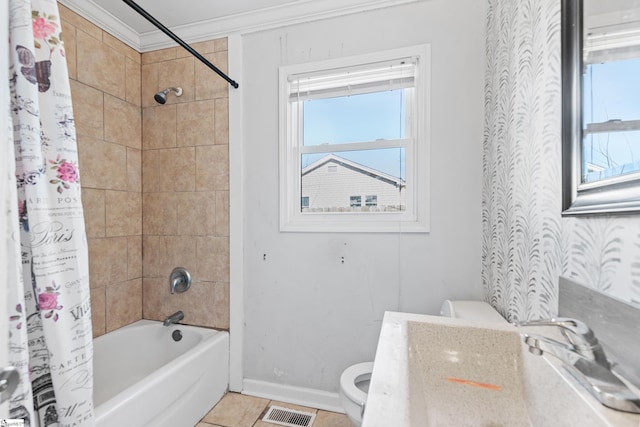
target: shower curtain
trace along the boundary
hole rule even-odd
[[[7,163],[12,183],[4,196],[3,207],[8,215],[6,247],[8,255],[7,283],[9,326],[9,360],[19,370],[21,382],[10,402],[10,419],[26,419],[29,426],[93,426],[93,356],[88,266],[88,253],[81,199],[77,149],[68,75],[57,2],[53,0],[7,0],[9,27],[9,58],[0,64],[9,64],[9,82],[0,82],[4,86],[1,91],[10,93],[10,106],[3,105],[13,130],[7,137],[1,161]]]

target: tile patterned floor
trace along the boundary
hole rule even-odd
[[[305,407],[234,393],[227,393],[221,400],[195,427],[277,427],[277,424],[267,423],[260,420],[271,404],[291,409],[316,413],[316,417],[312,427],[352,427],[347,415]]]

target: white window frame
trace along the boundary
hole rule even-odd
[[[279,70],[279,110],[280,166],[279,170],[280,188],[280,231],[287,232],[429,232],[430,144],[430,44],[414,46],[356,56],[332,59],[318,62],[283,66]],[[407,205],[406,210],[400,212],[334,213],[301,212],[300,206],[301,188],[301,172],[300,161],[301,147],[296,133],[295,114],[292,110],[289,98],[291,77],[296,75],[398,60],[405,58],[415,58],[417,65],[414,90],[415,100],[412,110],[406,112],[413,115],[411,137],[399,140],[397,146],[405,148],[405,172],[409,190],[406,194]],[[387,141],[381,141],[381,148],[395,148]]]

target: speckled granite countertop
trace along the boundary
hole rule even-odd
[[[469,426],[564,426],[597,427],[603,426],[640,427],[640,416],[612,410],[603,406],[563,370],[559,360],[529,354],[520,337],[520,330],[507,323],[501,324],[404,313],[387,312],[383,320],[362,427]]]

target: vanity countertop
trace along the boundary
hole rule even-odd
[[[563,369],[561,362],[551,357],[536,356],[529,353],[520,336],[521,330],[510,324],[499,324],[404,313],[386,312],[383,320],[362,427],[463,426],[490,425],[515,427],[524,426],[574,425],[584,427],[617,426],[624,427],[640,427],[640,416],[617,411],[604,407]]]

